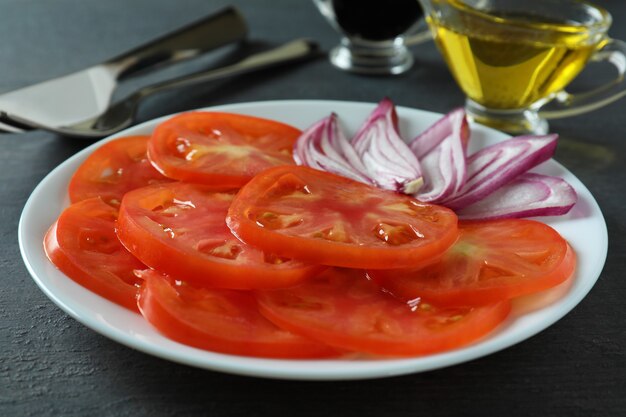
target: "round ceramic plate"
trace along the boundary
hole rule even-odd
[[[439,354],[412,358],[386,359],[357,357],[327,360],[285,360],[263,359],[220,354],[189,347],[165,338],[138,315],[114,304],[83,288],[56,269],[46,258],[42,243],[45,232],[68,204],[67,185],[72,174],[88,155],[105,142],[121,136],[149,134],[164,117],[131,128],[85,149],[63,163],[49,174],[35,189],[24,207],[19,227],[19,242],[22,255],[29,272],[43,292],[63,310],[88,327],[122,344],[159,357],[197,367],[238,374],[275,378],[310,380],[356,379],[374,378],[420,372],[457,364],[481,357],[508,347],[528,338],[553,324],[576,306],[590,290],[599,276],[606,258],[608,241],[605,222],[597,203],[584,185],[569,171],[553,160],[544,163],[537,171],[565,178],[577,191],[580,200],[567,216],[540,219],[557,229],[571,244],[578,256],[578,268],[572,280],[547,292],[515,300],[512,314],[495,332],[469,346]],[[330,101],[275,101],[237,104],[210,108],[216,110],[246,114],[279,120],[300,128],[305,128],[333,111],[338,114],[347,132],[353,134],[376,104]],[[438,114],[409,108],[398,108],[403,136],[410,139],[442,116]],[[505,138],[505,134],[477,125],[472,127],[471,147],[478,148]]]

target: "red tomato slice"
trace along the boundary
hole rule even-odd
[[[147,265],[177,278],[183,277],[195,286],[237,289],[277,288],[297,284],[318,272],[321,268],[291,260],[254,248],[239,241],[226,226],[225,216],[236,191],[219,191],[204,185],[184,183],[169,183],[134,190],[125,195],[122,202],[118,224],[118,237],[128,250]]]
[[[542,223],[529,220],[510,219],[490,221],[468,221],[460,223],[460,239],[443,257],[439,262],[418,270],[372,270],[367,273],[380,285],[401,299],[410,300],[420,297],[440,305],[480,305],[541,291],[560,284],[573,274],[576,262],[575,254],[564,239],[552,228]]]
[[[139,274],[145,279],[137,302],[142,315],[165,336],[184,344],[208,350],[238,355],[279,358],[311,358],[337,356],[337,351],[325,345],[280,329],[262,316],[258,311],[256,301],[250,292],[218,289],[196,289],[182,282],[173,280],[150,269]]]
[[[293,164],[292,153],[293,144],[302,131],[285,124],[270,120],[243,115],[212,112],[191,112],[176,116],[160,124],[154,132],[150,141],[148,151],[150,159],[155,167],[167,177],[187,181],[222,186],[241,186],[261,171],[273,166]]]
[[[310,282],[288,289],[258,292],[257,297],[261,313],[280,327],[301,335],[339,348],[381,355],[407,356],[435,353],[463,346],[487,334],[506,318],[510,310],[510,301],[505,301],[486,306],[465,308],[439,308],[427,303],[405,304],[384,293],[374,284],[367,280],[363,271],[342,269],[329,269]]]
[[[171,180],[160,174],[150,163],[147,157],[147,147],[149,136],[131,136],[114,140],[105,144],[99,148],[88,157],[73,175],[69,185],[69,196],[72,203],[95,197],[101,197],[107,203],[117,207],[125,193],[133,189],[156,183],[170,182]]]
[[[457,240],[457,216],[447,208],[420,202],[407,196],[379,189],[339,176],[305,167],[286,166],[271,169],[260,174],[242,188],[230,207],[227,222],[233,233],[246,242],[282,256],[320,264],[359,268],[395,268],[419,265],[440,255]]]
[[[69,277],[86,288],[114,302],[137,312],[136,299],[138,287],[142,281],[133,274],[134,269],[146,269],[144,265],[127,251],[121,244],[115,234],[115,223],[117,216],[117,210],[103,202],[100,198],[93,198],[79,202],[67,208],[49,230],[44,239],[44,247],[46,254],[53,264]]]

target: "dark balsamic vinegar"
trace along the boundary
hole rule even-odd
[[[417,0],[331,0],[338,25],[350,36],[357,36],[367,40],[376,41],[393,39],[407,31],[423,14]]]

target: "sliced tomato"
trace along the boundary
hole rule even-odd
[[[145,279],[137,302],[142,315],[165,336],[184,344],[212,351],[238,355],[279,358],[312,358],[338,356],[338,351],[323,344],[278,328],[260,314],[254,297],[250,292],[219,289],[196,289],[183,282],[174,280],[153,270],[146,270],[139,275]]]
[[[150,140],[148,153],[153,165],[166,176],[174,179],[216,185],[241,186],[261,171],[274,166],[293,164],[292,153],[293,144],[302,131],[288,125],[274,121],[245,115],[213,112],[189,112],[174,117],[160,124],[155,130]]]
[[[244,241],[279,255],[320,264],[359,268],[395,268],[419,265],[434,260],[454,243],[458,235],[456,214],[447,208],[420,202],[407,196],[369,186],[343,177],[305,167],[287,166],[270,169],[259,175],[241,189],[230,208],[227,222],[232,231]]]
[[[541,291],[560,284],[573,274],[576,262],[575,254],[564,239],[552,227],[536,221],[519,219],[489,221],[466,221],[460,223],[460,239],[437,263],[418,270],[369,270],[370,277],[389,292],[404,300],[411,300],[419,297],[439,304],[464,306],[484,304]]]
[[[380,355],[408,356],[435,353],[463,346],[487,334],[506,318],[510,310],[509,300],[485,306],[464,308],[441,308],[425,303],[405,304],[383,292],[373,283],[367,280],[364,271],[343,269],[329,269],[311,281],[293,288],[279,290],[256,292],[261,313],[280,327],[301,335],[339,348]]]
[[[297,284],[318,272],[320,267],[306,264],[263,251],[243,243],[233,236],[225,222],[226,213],[236,191],[219,191],[209,186],[185,183],[169,183],[138,189],[127,193],[122,201],[118,223],[118,237],[128,250],[147,265],[175,277],[183,277],[195,286],[238,289],[276,288]]]
[[[125,192],[152,184],[172,181],[161,174],[151,165],[147,157],[147,147],[149,136],[130,136],[111,141],[100,147],[85,160],[74,174],[69,185],[69,196],[72,203],[95,197],[101,197],[107,203],[118,207]]]
[[[100,198],[91,198],[72,205],[65,210],[49,230],[44,238],[44,247],[46,254],[53,264],[69,277],[86,288],[114,302],[137,312],[136,297],[141,279],[135,276],[133,271],[137,269],[146,269],[144,265],[127,251],[121,244],[115,234],[115,223],[118,210],[103,202]]]

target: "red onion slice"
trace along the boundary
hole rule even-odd
[[[351,142],[345,136],[334,113],[316,123],[303,132],[294,145],[294,160],[299,164],[333,173],[382,188],[414,195],[420,200],[444,205],[454,210],[463,219],[493,219],[566,214],[578,200],[574,190],[564,179],[526,172],[531,168],[549,159],[555,151],[558,135],[516,137],[487,147],[466,158],[469,129],[463,108],[449,113],[407,145],[399,135],[398,120],[394,104],[385,98],[370,115]]]
[[[417,194],[413,195],[418,199],[425,202],[431,202],[436,203],[452,196],[464,184],[466,177],[466,158],[465,151],[460,142],[451,136],[442,142],[433,150],[420,160],[421,165],[424,175],[424,185]]]
[[[554,153],[557,144],[558,134],[534,136],[531,135],[515,137],[482,149],[470,156],[467,160],[467,180],[455,196],[440,202],[448,207],[456,211],[460,210],[483,199],[496,190],[540,163],[549,159]]]
[[[354,149],[342,131],[337,121],[337,116],[333,113],[328,117],[321,120],[304,131],[296,141],[293,152],[294,161],[299,165],[304,165],[346,177],[368,184],[373,184],[372,180],[367,176],[365,168],[358,157]]]
[[[409,147],[420,160],[426,155],[434,149],[444,140],[451,135],[459,135],[464,147],[467,147],[470,135],[470,130],[465,111],[463,108],[458,108],[445,115],[440,119],[415,138],[409,143]]]
[[[577,195],[575,191],[565,180],[555,177],[532,173],[525,173],[503,186],[480,201],[464,209],[457,212],[460,218],[467,219],[485,219],[516,218],[536,216],[546,216],[566,214],[575,204],[577,200]]]
[[[367,174],[375,183],[380,188],[411,194],[416,193],[423,184],[423,179],[419,161],[399,135],[398,120],[394,104],[387,98],[381,101],[377,107],[369,116],[351,142],[357,154],[365,166]]]
[[[445,116],[419,136],[409,145],[419,158],[424,176],[424,187],[416,194],[416,198],[428,202],[438,202],[454,196],[461,188],[465,184],[467,175],[466,160],[467,145],[469,138],[469,128],[463,109],[458,109]]]

